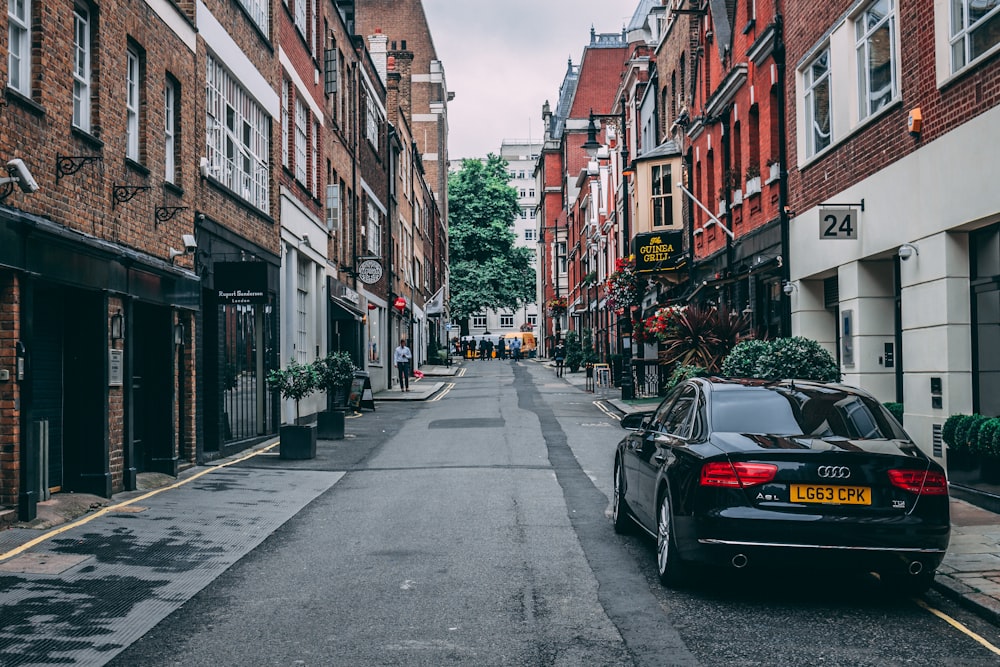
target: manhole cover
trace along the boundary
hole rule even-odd
[[[24,574],[57,575],[69,569],[90,558],[90,555],[68,554],[27,553],[0,563],[0,571]]]

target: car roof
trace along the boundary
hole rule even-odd
[[[717,376],[696,377],[689,380],[703,385],[706,390],[713,391],[743,391],[757,389],[804,389],[821,392],[861,395],[868,396],[868,392],[858,387],[832,382],[826,382],[797,379],[769,380],[757,378],[741,378]]]

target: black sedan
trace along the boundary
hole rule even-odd
[[[739,569],[761,565],[799,565],[875,571],[895,591],[914,593],[926,590],[945,554],[950,535],[948,486],[943,468],[919,449],[885,408],[865,391],[844,385],[788,380],[777,382],[715,378],[694,378],[677,385],[653,412],[630,414],[621,423],[630,432],[617,446],[614,462],[613,518],[615,530],[623,534],[637,525],[656,538],[659,579],[668,587],[684,584],[691,563],[722,565]]]

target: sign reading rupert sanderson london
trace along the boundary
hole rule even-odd
[[[680,230],[638,234],[634,237],[633,244],[637,273],[645,273],[675,271],[685,266],[686,262],[682,241],[684,233]]]
[[[267,264],[263,262],[220,262],[214,264],[214,283],[219,302],[225,304],[267,304]]]

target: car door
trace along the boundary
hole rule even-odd
[[[683,384],[676,389],[670,402],[662,410],[658,410],[649,431],[642,440],[637,463],[639,486],[638,491],[646,518],[650,521],[649,526],[655,526],[656,508],[656,487],[661,468],[670,465],[676,458],[673,447],[684,444],[691,413],[695,404],[696,388],[690,384]]]
[[[663,421],[658,424],[658,431],[650,437],[644,449],[641,468],[643,472],[640,483],[640,492],[649,504],[652,516],[656,517],[657,487],[661,474],[667,474],[678,462],[678,449],[686,446],[690,431],[694,413],[697,405],[697,388],[692,384],[686,384],[681,387],[676,398],[665,415]]]
[[[662,401],[646,423],[627,437],[623,450],[623,459],[622,463],[626,482],[626,500],[632,511],[641,522],[648,527],[651,514],[648,501],[641,492],[642,462],[651,434],[659,430],[659,425],[665,420],[670,408],[677,396],[678,391],[671,391]]]

